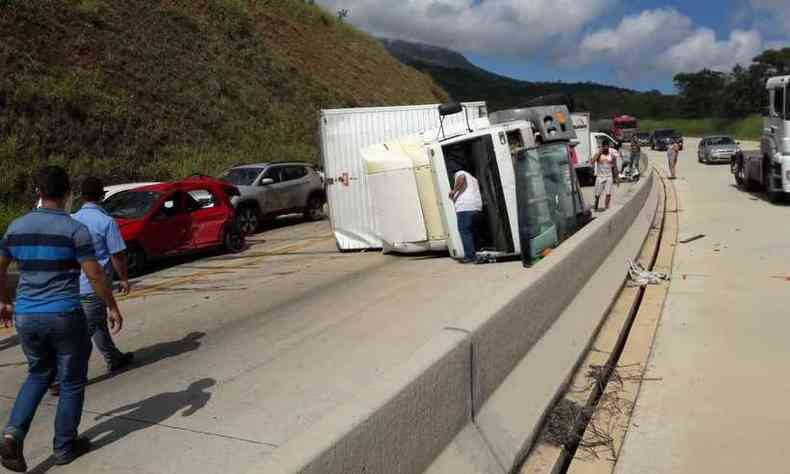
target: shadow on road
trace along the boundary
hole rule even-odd
[[[730,187],[742,192],[750,196],[749,199],[757,201],[762,201],[773,206],[780,207],[790,207],[790,201],[786,198],[786,194],[781,196],[780,200],[773,202],[769,200],[767,194],[762,191],[747,191],[741,188],[734,183],[730,183]]]
[[[89,380],[87,385],[91,385],[105,381],[126,372],[157,363],[166,359],[176,357],[183,354],[197,350],[202,344],[200,340],[206,336],[206,332],[192,332],[181,339],[157,344],[135,351],[135,360],[133,364],[126,368],[115,372],[109,372],[93,379]]]
[[[129,435],[162,423],[175,415],[180,411],[182,417],[189,417],[206,406],[212,395],[206,390],[216,385],[216,380],[212,378],[204,378],[191,384],[188,388],[183,391],[162,393],[140,401],[117,408],[97,416],[95,420],[105,420],[82,433],[81,436],[91,440],[93,446],[90,453],[85,456],[92,456],[93,452],[120,440]],[[40,474],[47,472],[54,466],[54,459],[51,457],[28,472]]]
[[[15,347],[19,345],[19,339],[17,335],[14,335],[0,340],[0,351],[1,351]]]

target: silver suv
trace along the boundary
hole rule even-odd
[[[276,162],[245,165],[232,168],[223,173],[219,178],[239,187],[240,195],[233,198],[232,202],[236,208],[236,224],[246,234],[251,234],[259,230],[263,222],[284,214],[303,213],[305,220],[314,221],[323,218],[323,208],[326,198],[323,178],[310,164],[296,162]]]

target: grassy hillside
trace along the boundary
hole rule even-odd
[[[197,172],[214,174],[230,164],[277,159],[316,160],[317,111],[321,108],[426,103],[446,100],[447,96],[429,77],[393,59],[379,42],[348,25],[338,23],[334,16],[301,0],[64,0],[52,1],[0,0],[0,164],[0,214],[13,214],[33,200],[29,173],[44,163],[64,164],[76,178],[95,173],[111,182],[177,178]]]
[[[742,140],[746,140],[759,141],[762,133],[763,123],[762,117],[758,115],[753,115],[743,119],[736,120],[718,119],[682,119],[660,120],[645,120],[640,123],[640,128],[644,130],[652,130],[656,128],[674,128],[685,136],[701,137],[705,135],[722,133],[731,135]]]

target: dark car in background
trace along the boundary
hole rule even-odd
[[[698,150],[698,161],[705,164],[716,163],[730,163],[732,159],[740,149],[739,144],[731,137],[727,135],[717,135],[715,136],[706,136],[700,142]]]
[[[651,134],[648,132],[643,132],[641,131],[636,133],[638,144],[641,146],[649,146],[651,141]]]
[[[139,275],[150,261],[210,249],[223,248],[231,252],[242,251],[245,245],[244,235],[235,227],[234,212],[231,198],[240,194],[234,186],[210,177],[193,177],[181,181],[155,184],[120,192],[103,201],[102,206],[118,223],[127,248],[129,271],[131,275]]]
[[[679,143],[681,151],[683,149],[684,145],[683,137],[673,129],[667,128],[663,129],[657,129],[653,131],[650,140],[650,145],[652,150],[665,151],[674,143]]]

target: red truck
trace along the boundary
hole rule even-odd
[[[613,121],[612,132],[616,140],[621,143],[630,141],[634,135],[638,132],[638,120],[634,117],[626,115],[622,115],[614,118]]]

